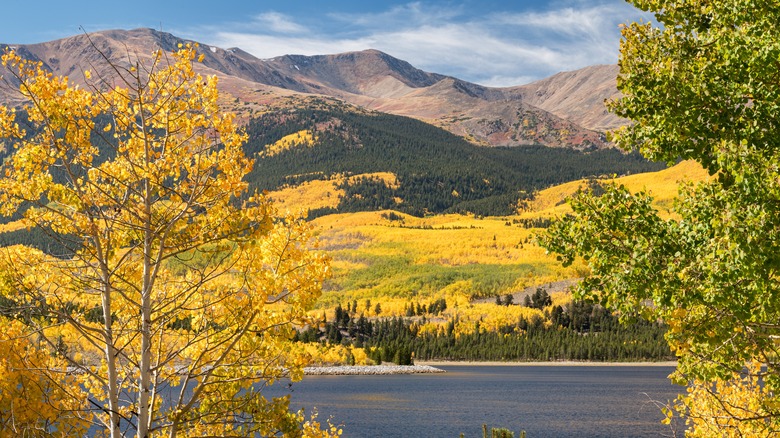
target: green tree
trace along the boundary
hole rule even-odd
[[[683,186],[671,219],[658,213],[647,193],[632,194],[621,187],[606,187],[604,195],[580,194],[571,201],[574,216],[560,220],[541,240],[546,248],[559,254],[564,264],[583,256],[592,272],[577,288],[577,296],[595,299],[627,319],[639,316],[668,323],[667,341],[679,357],[677,381],[690,382],[697,399],[688,397],[682,412],[690,418],[711,418],[725,437],[760,429],[765,435],[780,430],[778,346],[780,331],[780,167],[780,81],[778,77],[780,54],[780,8],[775,2],[685,0],[681,1],[635,0],[634,5],[654,13],[658,24],[634,23],[624,27],[620,52],[618,85],[623,97],[610,105],[613,112],[633,122],[615,133],[613,139],[624,149],[638,148],[646,157],[671,163],[681,158],[698,161],[714,176],[710,181]],[[760,385],[730,385],[732,391],[763,387],[769,391],[742,397],[726,396],[729,382],[741,382],[736,376],[748,372],[761,380]],[[715,414],[703,408],[704,404],[722,406],[719,414],[730,421],[714,421]],[[761,400],[735,409],[729,409],[734,400]],[[700,432],[694,423],[688,433],[712,436],[713,431]],[[706,397],[723,403],[705,403]],[[764,367],[747,366],[757,361]]]

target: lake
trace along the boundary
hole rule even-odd
[[[440,374],[350,376],[309,376],[287,388],[285,383],[263,391],[267,395],[291,394],[293,409],[316,406],[321,420],[333,416],[334,423],[343,425],[344,437],[436,437],[458,438],[461,432],[467,437],[482,438],[482,424],[511,429],[519,437],[519,430],[525,430],[528,437],[655,437],[673,435],[670,426],[660,424],[663,415],[658,404],[674,399],[684,388],[671,384],[667,378],[674,368],[670,366],[552,366],[546,365],[488,366],[448,365],[439,367],[448,372]]]

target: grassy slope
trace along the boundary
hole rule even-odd
[[[576,181],[539,192],[526,210],[515,216],[478,218],[466,215],[440,215],[422,218],[386,212],[367,212],[325,216],[314,220],[323,246],[333,258],[334,277],[330,280],[319,307],[324,309],[356,300],[362,304],[366,299],[382,303],[382,315],[401,315],[407,302],[427,303],[442,297],[459,306],[463,312],[486,317],[497,309],[474,304],[472,299],[517,292],[526,287],[582,276],[586,271],[583,265],[575,263],[572,267],[564,268],[533,242],[533,235],[541,230],[523,228],[513,221],[523,218],[556,217],[569,211],[564,199],[586,185],[586,181]],[[617,178],[614,182],[624,185],[633,191],[646,190],[656,196],[659,209],[665,211],[670,207],[677,192],[677,185],[681,180],[700,181],[708,177],[695,163],[684,162],[663,171]],[[394,216],[402,219],[389,220]]]
[[[314,221],[323,249],[331,255],[334,273],[318,306],[322,310],[331,310],[337,304],[358,301],[368,316],[375,316],[374,305],[365,306],[366,299],[381,304],[381,316],[403,315],[407,303],[427,304],[443,296],[450,306],[444,317],[458,316],[461,320],[481,320],[487,326],[526,317],[530,310],[521,306],[498,307],[491,303],[475,303],[473,299],[519,292],[525,288],[560,280],[581,277],[587,270],[581,263],[565,268],[532,241],[539,229],[525,229],[517,223],[519,219],[548,218],[565,214],[569,208],[564,200],[588,184],[583,179],[539,191],[525,210],[513,216],[479,218],[471,215],[442,215],[420,218],[388,211],[338,214],[321,217]],[[666,170],[617,178],[614,182],[624,185],[633,191],[647,190],[655,196],[659,210],[668,211],[677,193],[678,183],[683,180],[700,181],[707,178],[707,173],[694,163],[684,162]],[[341,193],[336,187],[341,179],[313,181],[269,193],[281,209],[293,212],[334,205]],[[392,174],[373,174],[391,186],[395,181]],[[14,222],[2,226],[0,233],[20,228],[21,224]],[[565,302],[567,298],[561,294],[553,294],[554,304]]]
[[[681,182],[687,181],[694,182],[703,181],[709,178],[707,172],[696,163],[691,161],[685,161],[667,169],[656,172],[643,173],[617,178],[613,180],[599,180],[603,184],[612,182],[619,185],[623,185],[633,192],[646,191],[655,197],[655,206],[662,212],[669,212],[678,193],[678,187]],[[579,180],[552,187],[541,191],[536,194],[534,201],[530,203],[527,211],[520,213],[521,217],[533,218],[538,217],[553,217],[564,214],[570,210],[564,200],[586,186],[585,180]]]

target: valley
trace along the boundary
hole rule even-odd
[[[0,436],[275,436],[317,438],[392,436],[522,436],[776,436],[780,430],[780,156],[778,137],[780,106],[778,7],[764,2],[564,2],[190,2],[185,7],[164,3],[82,7],[50,2],[31,15],[24,5],[8,4],[0,49]]]
[[[553,351],[549,345],[529,355],[508,354],[505,339],[523,343],[530,326],[549,344],[567,338],[553,333],[562,327],[574,334],[610,330],[610,338],[649,336],[644,342],[651,350],[662,344],[660,327],[647,326],[641,335],[621,328],[601,309],[573,302],[566,288],[548,289],[546,285],[583,277],[588,271],[583,263],[564,268],[536,244],[536,237],[554,218],[567,214],[566,198],[581,190],[599,190],[603,184],[626,184],[633,190],[652,190],[661,209],[671,207],[679,179],[701,180],[705,174],[688,162],[670,168],[609,147],[604,132],[623,123],[605,112],[603,100],[616,97],[614,66],[597,66],[517,87],[493,89],[417,69],[405,62],[375,50],[315,57],[290,56],[261,61],[238,49],[210,48],[202,51],[204,61],[195,68],[219,76],[223,107],[237,114],[249,137],[243,151],[256,162],[246,179],[251,190],[263,190],[281,212],[308,218],[317,235],[318,249],[330,257],[332,274],[312,312],[320,326],[300,327],[301,343],[319,364],[407,362],[414,356],[427,360],[668,360],[668,349],[614,356],[594,355],[581,345]],[[73,71],[93,60],[96,49],[114,60],[122,52],[118,44],[139,48],[155,46],[170,49],[183,42],[175,36],[146,29],[109,31],[19,48],[28,58],[40,60],[54,72]],[[39,231],[21,228],[16,217],[6,221],[0,240],[4,245],[27,244],[63,258],[68,252]],[[431,344],[460,342],[471,337],[498,336],[476,353],[473,344],[431,354]],[[391,324],[399,331],[390,345],[371,330],[355,333],[359,320],[363,326]],[[530,300],[542,292],[546,298],[538,303]],[[569,354],[572,347],[586,356]]]
[[[363,317],[373,321],[404,319],[412,324],[412,332],[433,334],[458,333],[465,339],[479,335],[482,343],[492,334],[525,332],[527,326],[540,323],[546,327],[557,327],[556,312],[570,314],[581,305],[572,302],[570,294],[564,290],[550,288],[550,301],[539,307],[528,306],[525,300],[536,290],[548,291],[548,284],[581,277],[588,272],[584,264],[576,263],[567,268],[537,245],[534,238],[543,230],[542,225],[569,212],[565,199],[580,190],[594,187],[594,180],[582,179],[539,191],[513,215],[480,217],[470,214],[443,214],[420,218],[389,210],[327,215],[314,220],[321,246],[332,258],[333,276],[329,281],[315,311],[321,321],[338,321],[340,309],[352,309],[340,327],[344,335]],[[656,197],[656,208],[667,214],[677,194],[678,184],[683,181],[705,181],[708,173],[695,163],[684,162],[664,170],[616,178],[596,180],[598,184],[621,184],[635,192],[647,191]],[[422,356],[428,360],[588,360],[587,356],[570,356],[562,350],[552,353],[542,351],[532,356],[511,356],[497,344],[483,351],[499,356],[469,355],[468,347],[455,356]],[[324,350],[312,350],[313,355],[327,361],[350,356],[369,363],[369,354],[339,347],[341,356],[328,356]],[[665,347],[655,328],[649,327],[647,348]],[[625,342],[621,336],[637,339],[637,333],[622,329],[612,320],[616,334],[609,337]],[[656,356],[643,356],[640,360],[669,360],[669,351],[665,352]],[[309,339],[326,340],[329,332],[325,325],[318,336]],[[293,205],[289,199],[284,208],[304,210],[305,204]],[[618,356],[603,356],[597,360],[618,360]],[[345,344],[346,339],[330,338],[336,344]],[[599,310],[588,309],[588,317],[599,314]],[[442,300],[447,303],[445,310],[438,305]],[[514,340],[522,344],[523,335]],[[393,360],[394,353],[384,360]],[[506,304],[509,295],[512,304]]]

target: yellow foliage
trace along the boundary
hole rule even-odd
[[[573,301],[571,293],[567,292],[553,292],[549,294],[551,301],[550,307],[561,306],[559,307],[564,307]]]
[[[344,194],[343,190],[338,188],[339,181],[332,179],[330,180],[320,180],[308,181],[296,186],[283,188],[269,193],[268,196],[277,204],[279,208],[283,208],[293,211],[303,211],[311,209],[324,208],[334,208],[338,206],[340,199]]]
[[[338,344],[332,345],[325,345],[317,343],[301,343],[299,344],[310,358],[310,363],[313,365],[325,366],[323,365],[336,365],[345,364],[350,362],[356,365],[368,365],[373,363],[368,357],[362,348],[356,348],[351,345],[347,346]]]
[[[87,408],[85,395],[74,377],[66,374],[66,362],[50,353],[49,347],[39,345],[34,341],[35,335],[21,322],[0,316],[0,437],[84,436],[88,427],[87,416],[80,417],[79,411]]]
[[[381,316],[404,315],[404,306],[410,301],[424,303],[434,299],[446,298],[449,303],[462,302],[467,303],[474,297],[513,293],[528,287],[565,279],[582,277],[586,269],[581,262],[564,269],[555,259],[534,243],[532,230],[526,229],[513,222],[514,216],[479,218],[463,215],[447,215],[419,218],[399,213],[393,213],[403,220],[389,220],[387,211],[329,215],[313,220],[323,247],[333,258],[333,276],[329,282],[331,291],[325,292],[318,306],[332,309],[336,305],[358,300],[361,307],[366,299],[381,303]],[[373,310],[366,310],[366,316],[373,316]]]
[[[302,438],[333,438],[341,436],[343,432],[341,428],[332,424],[330,420],[328,420],[326,426],[316,420],[317,417],[316,413],[309,419],[303,422],[302,434]]]
[[[490,217],[477,219],[471,216],[450,214],[419,218],[399,213],[394,213],[404,218],[403,224],[382,217],[387,211],[330,215],[318,218],[314,222],[326,247],[358,246],[375,254],[389,255],[395,252],[414,256],[415,263],[451,266],[460,266],[478,263],[511,264],[519,263],[556,265],[554,258],[545,254],[545,250],[532,243],[533,231],[513,225],[505,225],[515,217]]]
[[[14,221],[3,224],[0,224],[0,233],[2,233],[20,230],[25,228],[25,223],[21,220],[16,220],[18,221]]]
[[[654,205],[662,211],[668,210],[677,196],[680,183],[686,181],[693,182],[706,181],[709,177],[708,173],[695,161],[684,161],[674,166],[657,172],[650,172],[614,178],[599,179],[598,182],[604,184],[614,183],[618,185],[623,185],[629,190],[634,193],[645,190],[654,197]],[[565,201],[578,191],[586,188],[588,183],[584,180],[578,180],[539,191],[520,213],[521,217],[554,217],[562,215],[571,211],[568,205]]]
[[[516,324],[519,320],[532,321],[536,318],[543,320],[545,316],[541,310],[517,305],[513,306],[499,306],[493,303],[475,303],[470,305],[450,309],[449,307],[445,313],[451,320],[457,319],[458,323],[455,328],[456,335],[474,333],[478,327],[480,331],[494,332],[498,332],[500,327]]]
[[[295,186],[284,187],[268,193],[268,197],[273,200],[280,209],[285,209],[289,211],[306,211],[319,208],[334,208],[338,206],[341,199],[346,192],[338,187],[344,183],[354,181],[361,178],[366,178],[384,182],[389,187],[394,187],[398,184],[394,174],[387,172],[372,173],[362,174],[347,177],[340,175],[324,180],[317,180],[307,181]]]
[[[668,423],[676,412],[685,418],[688,426],[685,437],[696,438],[722,437],[727,438],[762,437],[775,436],[780,430],[776,413],[780,403],[776,395],[761,381],[762,366],[759,362],[746,364],[745,371],[735,372],[729,380],[715,379],[711,381],[695,380],[689,384],[686,394],[680,396],[673,407],[666,409]]]
[[[313,147],[317,140],[316,136],[309,130],[302,130],[295,133],[287,135],[276,141],[275,143],[267,145],[261,154],[261,157],[271,157],[287,150],[300,146],[304,146]]]
[[[295,326],[310,323],[308,315],[330,271],[327,257],[317,251],[310,225],[295,216],[280,217],[265,196],[247,192],[246,176],[253,164],[242,152],[246,135],[234,124],[234,116],[218,107],[217,77],[202,77],[193,70],[197,47],[189,44],[167,57],[157,50],[150,65],[116,68],[115,89],[105,90],[103,77],[80,88],[44,70],[41,63],[26,61],[11,50],[1,60],[20,83],[20,92],[32,102],[23,109],[35,129],[28,133],[18,126],[15,111],[0,106],[0,137],[11,143],[14,153],[4,162],[0,180],[0,214],[11,215],[25,203],[35,206],[24,211],[26,223],[44,225],[53,236],[73,236],[63,240],[73,248],[72,257],[52,258],[39,251],[17,246],[0,251],[0,295],[15,303],[29,328],[50,351],[40,351],[13,344],[16,351],[30,353],[17,359],[39,361],[42,369],[55,368],[42,360],[57,346],[63,346],[57,366],[77,369],[72,382],[89,393],[90,409],[78,411],[86,397],[75,391],[58,394],[75,409],[74,413],[103,426],[113,438],[137,425],[137,436],[168,435],[198,436],[299,434],[305,419],[289,411],[286,399],[267,400],[252,388],[286,375],[298,380],[306,363],[304,351],[289,343]],[[103,156],[93,143],[94,135],[103,137]],[[18,362],[25,373],[35,368],[34,363]],[[31,404],[44,396],[30,393]],[[21,375],[9,375],[8,382],[19,381]],[[54,180],[54,168],[63,176]],[[238,415],[247,421],[231,421]],[[306,426],[313,435],[314,423]]]

